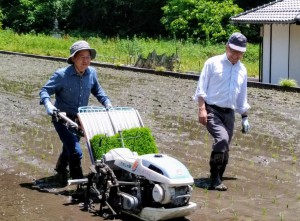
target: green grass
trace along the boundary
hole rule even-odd
[[[113,38],[100,38],[92,37],[87,39],[86,39],[92,47],[96,49],[98,54],[95,61],[100,62],[112,63],[118,65],[134,65],[139,55],[141,54],[146,58],[154,49],[158,55],[163,54],[170,56],[175,53],[179,58],[179,63],[175,65],[175,69],[174,71],[183,73],[190,72],[194,72],[199,73],[201,70],[205,61],[210,57],[225,52],[225,44],[216,44],[212,45],[208,44],[194,43],[190,41],[173,39],[174,40],[142,38],[122,39],[117,37]],[[17,34],[9,30],[0,30],[0,50],[5,50],[9,51],[43,55],[47,56],[64,57],[69,57],[69,48],[78,38],[73,37],[66,35],[59,39],[54,37],[41,34],[36,35],[30,34]],[[253,77],[258,76],[259,70],[259,66],[258,62],[259,58],[259,50],[258,45],[248,44],[247,51],[244,55],[243,62],[247,68],[249,76]]]

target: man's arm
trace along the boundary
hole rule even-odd
[[[198,119],[200,124],[205,125],[207,124],[207,113],[204,99],[202,99],[204,98],[199,96],[198,99],[199,111],[198,115]]]

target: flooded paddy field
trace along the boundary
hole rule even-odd
[[[236,115],[236,123],[235,132],[231,146],[229,164],[226,171],[224,184],[229,187],[228,192],[208,191],[209,161],[212,139],[204,127],[199,125],[197,120],[198,106],[192,99],[197,82],[193,80],[182,79],[104,68],[97,68],[101,84],[111,99],[114,106],[123,106],[132,107],[138,110],[145,125],[151,129],[161,152],[175,157],[187,166],[195,180],[195,187],[191,200],[199,205],[197,211],[187,219],[192,221],[239,220],[244,221],[261,220],[296,221],[300,219],[300,94],[266,89],[248,88],[249,102],[252,108],[249,113],[250,133],[245,135],[241,133],[240,116]],[[57,135],[43,106],[39,105],[39,90],[56,68],[64,67],[67,63],[24,57],[24,56],[0,54],[0,125],[1,129],[0,142],[0,220],[6,221],[17,220],[68,220],[104,220],[93,213],[81,211],[80,205],[71,203],[69,193],[73,191],[74,187],[43,189],[34,187],[35,181],[45,178],[51,178],[54,174],[54,168],[61,146]],[[85,153],[83,161],[85,175],[89,172],[90,161],[83,138],[82,145]],[[90,105],[97,105],[97,101],[91,97]]]

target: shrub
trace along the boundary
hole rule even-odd
[[[176,36],[181,38],[185,36],[188,36],[194,40],[199,38],[208,42],[216,43],[217,42],[226,42],[228,37],[230,36],[232,32],[237,31],[235,26],[231,23],[229,18],[234,15],[238,14],[243,11],[243,10],[236,5],[233,0],[214,1],[200,0],[168,0],[166,5],[162,7],[163,13],[163,17],[161,18],[161,22],[170,33],[174,33]]]
[[[282,79],[279,81],[279,85],[285,87],[297,87],[297,81],[293,79]]]
[[[155,71],[162,71],[160,72],[166,71],[166,68],[162,66],[158,66],[160,67],[155,67]]]
[[[134,128],[122,131],[122,135],[124,143],[124,146],[128,148],[132,151],[136,152],[140,155],[152,153],[158,153],[158,149],[154,139],[149,128],[143,127],[141,128]],[[122,141],[120,135],[121,134],[117,134],[109,137],[103,134],[98,134],[93,137],[90,141],[91,146],[94,158],[95,159],[101,159],[102,155],[108,152],[109,150],[122,147]]]

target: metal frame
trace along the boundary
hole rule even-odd
[[[92,106],[88,106],[79,108],[78,116],[81,126],[82,131],[83,131],[92,164],[95,164],[95,160],[93,154],[91,146],[90,141],[95,135],[100,134],[105,134],[109,136],[116,134],[125,129],[129,129],[137,127],[144,127],[144,125],[138,111],[133,108],[129,107],[115,107],[108,110],[102,107]]]

